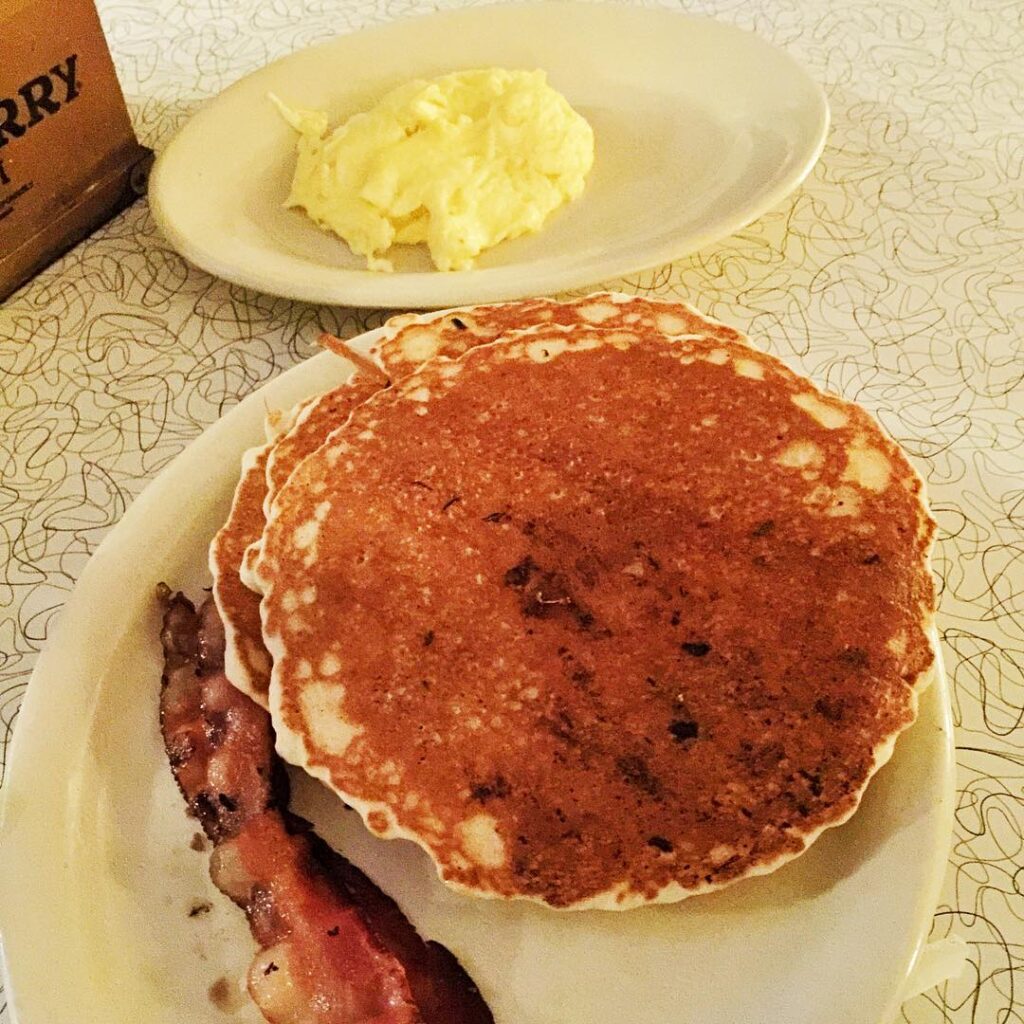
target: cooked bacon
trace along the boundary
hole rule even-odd
[[[161,634],[165,657],[161,702],[161,727],[171,768],[189,806],[214,844],[236,835],[245,823],[260,813],[287,804],[287,778],[273,751],[272,735],[267,714],[228,682],[220,668],[223,662],[223,632],[212,600],[208,600],[197,612],[188,600],[164,588],[160,593],[165,603],[164,625]]]
[[[171,768],[190,808],[215,846],[210,873],[216,886],[245,911],[259,950],[247,977],[250,994],[270,1024],[493,1024],[493,1018],[474,984],[446,947],[422,940],[397,905],[358,869],[311,832],[309,824],[287,811],[287,778],[274,752],[270,717],[223,676],[223,631],[212,600],[197,610],[188,600],[161,584],[159,595],[165,612],[161,634],[165,660],[161,697],[161,724]]]

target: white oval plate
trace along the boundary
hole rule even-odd
[[[828,106],[822,91],[789,56],[752,34],[713,20],[660,10],[571,3],[547,3],[471,8],[406,19],[332,40],[281,59],[234,84],[195,115],[159,156],[148,189],[154,216],[171,243],[190,261],[223,278],[265,292],[318,303],[404,308],[437,307],[548,294],[609,279],[669,261],[739,229],[782,200],[805,177],[821,153],[828,125]],[[272,91],[291,104],[327,110],[333,125],[370,106],[390,88],[413,77],[484,66],[547,70],[550,80],[593,125],[596,139],[596,161],[583,197],[557,213],[540,233],[501,244],[482,257],[472,271],[443,273],[433,270],[424,247],[398,246],[395,273],[370,272],[340,239],[317,228],[301,211],[283,209],[295,164],[295,136],[266,97]]]
[[[161,579],[196,593],[207,583],[206,544],[227,513],[242,451],[260,439],[266,408],[283,408],[342,379],[348,364],[326,353],[296,367],[251,396],[205,433],[146,489],[91,559],[37,665],[18,723],[5,789],[0,850],[0,906],[14,1020],[23,1024],[224,1024],[207,993],[219,977],[240,978],[253,949],[243,917],[207,880],[207,857],[187,845],[197,826],[187,818],[164,756],[156,719],[160,663],[154,585]],[[353,814],[340,814],[337,801],[309,779],[296,786],[296,809],[319,823],[324,834],[398,899],[422,934],[449,944],[480,984],[501,1024],[823,1024],[889,1024],[929,925],[943,875],[951,827],[953,766],[948,695],[942,672],[923,698],[920,719],[902,739],[850,823],[827,832],[808,853],[773,874],[679,904],[620,913],[561,914],[521,903],[506,905],[457,895],[441,885],[424,853],[409,843],[372,838]],[[234,1021],[258,1024],[259,1013],[240,995]],[[188,911],[206,901],[211,909],[190,918]]]

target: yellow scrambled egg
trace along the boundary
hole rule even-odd
[[[426,243],[439,270],[468,270],[478,254],[504,240],[538,231],[554,209],[579,196],[593,161],[594,145],[592,128],[547,81],[543,71],[530,72],[489,69],[452,73],[434,80],[414,80],[391,91],[370,111],[356,115],[329,134],[326,113],[289,108],[272,96],[285,118],[299,133],[297,166],[286,206],[303,208],[318,225],[339,235],[376,270],[393,270],[385,255],[393,243]]]

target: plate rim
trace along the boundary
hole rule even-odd
[[[167,241],[186,261],[230,283],[287,299],[327,305],[430,309],[554,294],[638,273],[683,258],[714,242],[738,232],[774,208],[805,181],[822,154],[831,125],[831,111],[825,89],[789,51],[752,31],[717,18],[664,7],[648,7],[582,0],[497,0],[490,2],[404,16],[345,32],[286,54],[246,74],[201,104],[158,154],[150,175],[147,195],[154,220]],[[362,269],[335,268],[339,284],[324,287],[291,279],[284,285],[274,286],[267,271],[251,271],[223,256],[220,250],[181,231],[167,205],[165,180],[176,149],[194,126],[205,124],[221,97],[260,76],[307,53],[335,46],[343,39],[359,34],[393,31],[426,19],[455,21],[495,6],[520,12],[562,10],[579,14],[596,9],[642,19],[661,18],[714,24],[718,29],[744,37],[785,60],[810,89],[817,120],[817,134],[804,159],[753,202],[748,201],[680,243],[665,242],[641,259],[603,261],[582,276],[571,261],[556,272],[540,269],[503,284],[504,273],[517,265],[480,270],[384,274]],[[490,276],[497,270],[498,284]]]
[[[32,980],[33,937],[53,935],[52,929],[40,928],[40,920],[8,914],[12,907],[26,902],[26,886],[22,878],[14,879],[15,871],[35,850],[30,846],[19,855],[18,848],[52,809],[32,799],[33,766],[45,765],[50,745],[44,725],[53,725],[47,711],[56,704],[67,721],[75,708],[91,708],[92,700],[71,674],[54,676],[48,666],[67,654],[66,635],[79,633],[78,623],[89,621],[95,595],[107,591],[112,572],[131,572],[122,566],[119,571],[118,538],[125,523],[129,531],[144,522],[151,508],[158,506],[181,479],[195,477],[194,466],[206,455],[214,455],[223,448],[223,438],[238,430],[247,417],[262,422],[269,392],[286,393],[290,384],[305,393],[313,393],[324,376],[316,369],[338,365],[339,358],[325,351],[303,361],[263,384],[206,428],[148,482],[96,548],[60,612],[56,627],[44,645],[33,670],[8,750],[4,783],[0,791],[0,972],[6,987],[12,1024],[45,1024],[20,1015],[21,984]],[[955,736],[949,687],[940,645],[936,642],[935,675],[930,688],[935,691],[942,735],[940,763],[936,764],[941,780],[940,804],[932,817],[933,850],[926,879],[917,897],[916,939],[906,953],[902,972],[893,971],[892,992],[886,1015],[876,1024],[889,1024],[901,1005],[905,986],[926,943],[949,862],[949,846],[953,830],[956,788]],[[356,336],[349,341],[367,347],[384,332],[380,327]],[[88,720],[77,732],[79,741],[88,738]],[[115,655],[118,644],[112,643],[99,660]],[[20,814],[11,827],[12,804]],[[68,798],[59,809],[64,813],[71,802]],[[48,904],[44,899],[35,901],[37,908]],[[45,689],[37,680],[48,678]]]

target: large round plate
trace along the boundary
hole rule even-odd
[[[828,108],[822,91],[788,55],[751,34],[713,20],[660,10],[567,3],[546,3],[465,9],[408,19],[341,37],[286,57],[244,78],[202,109],[160,155],[151,178],[150,201],[161,229],[186,258],[218,276],[266,292],[314,302],[378,307],[437,307],[545,294],[605,280],[676,258],[749,223],[795,188],[818,159],[827,130]],[[472,272],[434,272],[423,247],[400,247],[394,274],[369,272],[341,240],[318,229],[301,211],[283,209],[294,167],[295,136],[266,97],[272,91],[291,104],[328,110],[332,125],[371,105],[390,87],[414,77],[485,66],[547,70],[550,80],[591,123],[596,135],[596,161],[583,197],[557,214],[540,234],[502,244],[482,257]]]
[[[187,818],[164,756],[157,724],[159,657],[154,587],[159,579],[197,592],[207,583],[206,546],[229,505],[242,451],[260,438],[266,407],[285,407],[342,379],[349,365],[327,353],[296,367],[239,405],[193,444],[135,502],[92,558],[37,666],[20,718],[6,787],[0,853],[0,907],[16,1024],[222,1024],[224,1017],[207,996],[219,978],[240,978],[253,948],[242,917],[209,883],[205,855],[188,848],[196,825]],[[847,825],[828,831],[808,853],[773,874],[679,904],[620,913],[565,914],[522,903],[502,906],[453,893],[440,885],[426,856],[411,844],[374,838],[314,782],[299,785],[296,806],[398,900],[423,934],[449,944],[489,995],[499,1024],[559,1024],[611,1020],[651,1024],[888,1024],[927,930],[943,873],[951,824],[952,765],[947,686],[940,674],[922,701],[920,721],[898,742],[894,757],[871,784],[861,809]],[[220,994],[238,1008],[232,1021],[256,1024],[260,1016],[237,990]],[[673,936],[655,964],[641,953],[654,933]],[[528,1005],[545,1007],[544,1013],[516,1011]],[[638,977],[658,980],[638,991]]]

